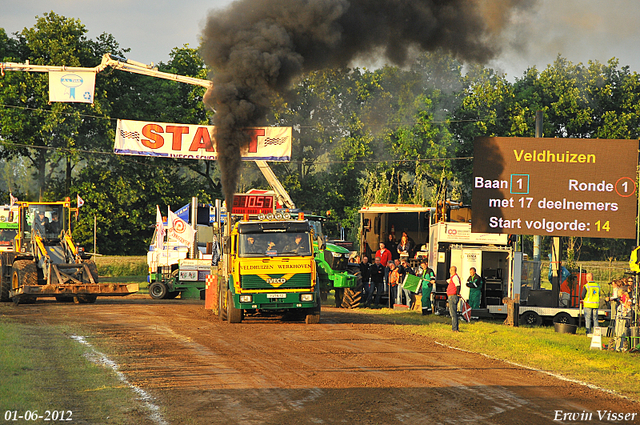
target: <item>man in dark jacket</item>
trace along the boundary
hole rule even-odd
[[[368,258],[366,255],[362,257],[360,264],[359,262],[360,273],[363,285],[365,292],[365,301],[368,297],[368,294],[372,291],[372,287],[370,284],[370,267],[371,265],[368,260]]]
[[[374,304],[378,307],[383,292],[384,286],[385,267],[381,264],[380,257],[376,257],[373,264],[371,265],[370,270],[371,290],[364,305],[368,307],[370,305],[374,290],[377,291]]]

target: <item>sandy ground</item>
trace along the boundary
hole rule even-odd
[[[250,317],[241,324],[222,323],[205,309],[202,301],[163,300],[156,301],[144,296],[132,298],[101,298],[93,306],[40,301],[33,305],[0,304],[0,314],[25,323],[63,323],[71,321],[86,332],[87,340],[117,363],[129,382],[152,395],[165,423],[180,424],[530,424],[565,423],[640,423],[640,405],[609,394],[498,361],[445,348],[426,337],[410,336],[378,317],[352,314],[344,310],[324,308],[320,325],[308,325],[278,317]],[[634,421],[608,421],[598,417],[597,410],[637,414]],[[555,420],[559,412],[576,414],[577,420]],[[589,421],[583,413],[593,413]]]

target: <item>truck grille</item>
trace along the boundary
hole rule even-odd
[[[311,273],[298,273],[287,279],[285,274],[257,275],[241,275],[241,287],[244,289],[286,289],[307,288],[311,287]],[[273,280],[272,284],[268,282],[267,278]],[[284,283],[280,280],[284,278],[286,279]]]

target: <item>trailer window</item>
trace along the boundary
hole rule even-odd
[[[252,233],[239,235],[239,253],[240,257],[263,257],[268,256],[273,257],[288,256],[311,256],[310,241],[309,233],[286,233],[275,232],[273,233]]]

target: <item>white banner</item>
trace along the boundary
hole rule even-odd
[[[162,251],[164,242],[165,230],[163,223],[163,219],[160,211],[159,206],[157,206],[156,221],[156,248],[158,251]]]
[[[49,71],[49,102],[70,102],[93,103],[95,86],[95,72],[76,72],[54,71]]]
[[[217,160],[216,144],[214,138],[214,126],[148,122],[125,120],[118,120],[114,148],[114,153],[128,155],[155,156],[172,158]],[[252,136],[249,144],[241,153],[243,160],[290,161],[291,155],[292,127],[256,127],[245,129]]]
[[[195,232],[191,226],[186,222],[173,213],[169,208],[168,210],[167,229],[167,233],[169,240],[174,240],[189,247],[191,247],[193,243],[195,235]]]

